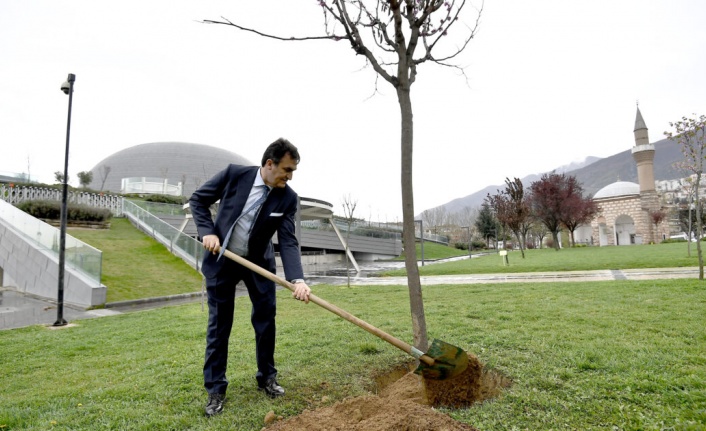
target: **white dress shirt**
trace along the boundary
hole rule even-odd
[[[243,211],[235,223],[234,229],[227,246],[227,249],[241,256],[247,256],[248,252],[248,242],[251,230],[262,205],[249,211],[248,211],[265,193],[269,193],[269,187],[264,182],[259,172],[258,172],[245,204]]]

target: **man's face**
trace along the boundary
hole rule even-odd
[[[286,153],[280,160],[279,164],[275,164],[271,159],[268,159],[262,169],[262,174],[265,184],[272,187],[284,188],[289,180],[291,180],[293,176],[293,172],[297,169],[297,163],[291,158],[290,153]]]

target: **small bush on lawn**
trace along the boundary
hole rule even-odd
[[[25,201],[17,204],[17,208],[37,218],[43,219],[56,220],[60,219],[61,215],[61,203],[58,201],[33,200],[31,201]],[[112,215],[109,209],[95,208],[83,205],[67,204],[67,220],[74,221],[90,221],[103,222],[111,219]]]
[[[675,243],[681,243],[686,242],[686,239],[680,238],[668,238],[661,241],[662,244]]]
[[[478,249],[485,249],[487,248],[487,244],[483,241],[477,240],[473,240],[472,243],[472,248],[477,250]]]
[[[161,203],[182,205],[188,201],[188,197],[179,196],[175,196],[159,194],[130,193],[128,194],[122,194],[123,197],[132,200],[136,200],[148,202]]]

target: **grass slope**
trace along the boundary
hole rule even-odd
[[[182,293],[197,292],[201,290],[202,278],[200,274],[179,258],[173,255],[161,244],[139,231],[126,218],[114,218],[108,230],[69,229],[69,234],[103,251],[102,281],[107,287],[107,302],[111,302],[163,296]]]

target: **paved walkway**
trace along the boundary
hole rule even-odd
[[[698,268],[659,268],[655,269],[600,270],[587,271],[544,272],[528,273],[482,274],[447,275],[437,276],[420,276],[422,285],[453,284],[471,284],[517,282],[547,282],[631,280],[660,279],[698,278]],[[351,277],[351,283],[358,285],[393,285],[406,284],[406,277],[377,277],[359,278]],[[330,284],[346,284],[346,277],[337,277],[338,281],[328,280]]]
[[[7,329],[12,329],[34,325],[51,325],[58,320],[58,313],[56,301],[50,301],[26,295],[9,288],[0,288],[0,330]],[[63,316],[64,320],[71,322],[76,320],[118,314],[118,312],[107,309],[91,310],[85,310],[64,306],[63,311]]]
[[[698,268],[661,268],[651,269],[607,270],[530,273],[480,274],[429,276],[421,276],[422,285],[455,284],[478,284],[520,282],[554,282],[664,279],[698,278]],[[34,325],[43,325],[51,327],[57,320],[57,306],[55,301],[49,301],[25,295],[10,288],[0,288],[0,330],[19,328]],[[85,319],[114,315],[126,312],[201,301],[201,294],[195,293],[161,298],[153,298],[142,300],[107,304],[105,309],[89,310],[78,309],[64,305],[63,318],[69,322]],[[406,285],[406,277],[351,277],[351,285]],[[306,278],[311,286],[322,283],[339,285],[347,283],[347,276],[311,276]],[[245,290],[238,288],[238,296],[245,294]]]

